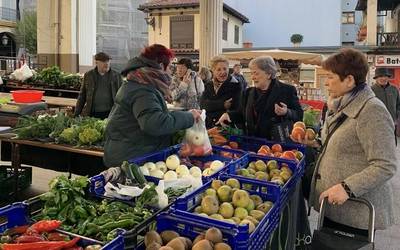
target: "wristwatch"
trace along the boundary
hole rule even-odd
[[[354,198],[355,197],[349,186],[343,181],[342,180],[341,185],[344,189],[350,198]]]

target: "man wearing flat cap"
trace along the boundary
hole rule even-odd
[[[114,103],[114,99],[118,90],[122,83],[122,78],[119,72],[115,71],[110,68],[110,63],[111,57],[107,54],[103,52],[95,54],[95,61],[96,67],[93,69],[85,73],[79,96],[77,102],[75,110],[75,116],[89,116],[103,119],[107,118]]]
[[[372,89],[377,97],[383,102],[391,115],[395,123],[400,114],[400,97],[398,89],[394,86],[389,83],[389,79],[391,75],[388,69],[384,68],[376,68],[374,79],[377,81],[372,87]]]

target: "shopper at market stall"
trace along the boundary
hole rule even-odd
[[[123,161],[165,148],[171,145],[172,134],[180,130],[191,127],[196,119],[200,118],[200,114],[197,110],[192,110],[188,112],[180,111],[169,112],[166,105],[166,101],[171,101],[172,99],[169,87],[171,79],[169,69],[171,60],[174,56],[173,52],[162,45],[154,44],[144,49],[140,56],[130,60],[121,74],[127,77],[128,82],[123,84],[117,94],[115,103],[109,117],[108,124],[106,128],[106,139],[104,147],[104,162],[107,167],[112,167],[119,166]]]
[[[178,61],[176,74],[173,76],[172,81],[170,88],[172,92],[172,96],[173,102],[176,107],[181,107],[185,109],[200,109],[200,98],[204,90],[204,84],[201,79],[193,69],[193,65],[192,61],[188,58],[183,58]]]
[[[391,75],[387,68],[379,68],[376,69],[374,78],[377,82],[371,87],[375,94],[377,98],[378,98],[384,103],[390,114],[395,123],[400,115],[400,97],[399,90],[394,86],[390,84],[389,79]]]
[[[96,67],[93,69],[85,73],[83,81],[77,101],[75,111],[75,116],[90,116],[102,119],[107,118],[114,103],[116,94],[122,83],[122,78],[120,74],[110,68],[110,63],[111,57],[103,52],[101,52],[95,55],[95,59]]]
[[[255,87],[251,87],[246,90],[242,99],[239,111],[229,111],[223,114],[219,119],[218,123],[224,126],[229,122],[244,124],[245,131],[247,135],[254,136],[279,141],[272,132],[274,126],[284,123],[287,121],[292,122],[301,121],[303,116],[303,111],[299,102],[296,90],[293,86],[283,83],[276,79],[277,67],[272,57],[268,56],[261,56],[250,61],[249,66],[251,73],[251,77]]]
[[[395,173],[398,164],[394,137],[394,125],[393,120],[384,105],[374,94],[370,87],[365,83],[368,70],[368,64],[364,54],[354,49],[344,49],[325,60],[322,65],[324,69],[328,71],[328,77],[325,84],[330,96],[328,103],[328,112],[322,132],[322,141],[323,145],[315,168],[311,186],[310,203],[319,211],[320,202],[326,197],[332,206],[327,207],[325,221],[327,226],[359,234],[367,235],[368,210],[366,206],[352,201],[348,201],[349,197],[358,197],[363,198],[371,202],[375,208],[376,213],[375,224],[375,229],[384,229],[393,224],[393,194],[390,180]],[[299,138],[292,138],[297,141],[314,147],[322,147],[318,141],[304,141]]]
[[[248,85],[246,80],[243,75],[241,71],[242,66],[240,65],[242,64],[235,64],[233,68],[233,71],[232,76],[236,78],[239,82],[243,91],[245,91]]]
[[[205,84],[205,90],[203,93],[201,100],[201,108],[206,110],[207,115],[206,124],[207,128],[213,127],[220,117],[224,112],[236,110],[239,106],[241,95],[241,87],[239,82],[233,77],[229,73],[229,64],[228,60],[223,57],[215,56],[211,61],[212,80]]]
[[[207,82],[211,81],[212,77],[212,74],[210,70],[206,67],[201,67],[198,73],[199,76],[203,82],[203,83],[207,83]]]

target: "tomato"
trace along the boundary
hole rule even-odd
[[[238,149],[239,147],[238,143],[233,141],[231,141],[230,140],[229,145],[232,149]]]
[[[193,155],[196,156],[203,156],[205,155],[205,151],[203,146],[193,146],[192,149]]]
[[[273,153],[280,152],[284,151],[283,150],[281,145],[279,144],[275,144],[273,145],[272,145],[271,149]]]
[[[283,153],[281,157],[282,158],[293,160],[297,160],[296,155],[293,151],[287,151],[283,152]]]
[[[190,156],[192,152],[191,147],[187,144],[183,144],[181,147],[180,152],[179,150],[179,155],[182,157],[186,157]]]
[[[303,128],[299,127],[295,127],[295,129],[294,127],[291,134],[293,138],[297,139],[301,138],[299,139],[304,139],[305,137],[305,130]]]

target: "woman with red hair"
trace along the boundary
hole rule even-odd
[[[165,101],[171,101],[171,93],[169,87],[171,79],[170,74],[170,64],[171,60],[174,56],[174,52],[161,45],[155,44],[145,48],[139,56],[130,60],[121,74],[126,77],[128,81],[123,84],[117,93],[115,103],[110,114],[108,124],[106,128],[106,139],[104,147],[104,162],[107,167],[113,167],[121,165],[123,161],[165,148],[171,145],[171,137],[177,131],[191,127],[196,119],[200,118],[200,112],[193,110],[187,112],[181,111],[168,111]]]

